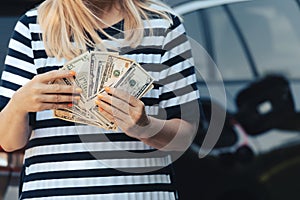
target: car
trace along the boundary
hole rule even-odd
[[[200,103],[203,111],[197,134],[190,148],[175,163],[180,200],[218,200],[253,199],[260,200],[299,199],[300,195],[298,179],[300,178],[299,170],[300,164],[299,152],[300,148],[300,141],[298,120],[300,107],[300,70],[298,66],[300,59],[300,12],[300,0],[294,0],[179,0],[163,0],[181,16],[192,46],[198,80],[198,85],[201,97]],[[11,0],[4,6],[0,7],[0,21],[5,29],[0,29],[0,34],[3,38],[0,42],[0,59],[3,63],[8,40],[14,25],[21,13],[39,1],[31,0],[23,0],[22,4],[16,0]],[[11,169],[8,164],[8,154],[3,153],[0,162],[4,167],[0,174],[1,181],[10,176]],[[13,175],[14,179],[6,194],[5,199],[16,199],[17,183],[18,178],[17,167]],[[211,141],[210,149],[203,149],[203,143]],[[216,135],[209,137],[211,128],[217,128]],[[273,104],[274,100],[279,100],[279,104]],[[15,157],[23,158],[21,153]]]
[[[299,87],[300,70],[298,69],[299,38],[300,30],[296,19],[299,14],[299,2],[294,0],[282,2],[283,1],[263,0],[259,1],[255,0],[222,0],[178,1],[167,1],[175,10],[182,15],[188,36],[200,46],[204,48],[217,67],[217,69],[213,67],[206,65],[207,61],[197,60],[197,58],[203,58],[194,52],[196,60],[196,66],[201,73],[201,77],[205,77],[205,81],[199,79],[199,89],[203,98],[212,98],[206,86],[210,81],[214,83],[213,89],[221,92],[225,89],[225,98],[217,96],[212,100],[218,103],[230,113],[236,113],[238,110],[236,99],[239,92],[252,83],[263,78],[268,75],[273,74],[281,75],[288,79],[292,93],[296,111],[300,111],[300,99],[298,91]],[[260,144],[256,151],[260,153],[264,153],[280,147],[290,142],[294,142],[299,141],[298,133],[291,131],[273,130],[273,129],[258,135],[253,139]]]
[[[299,199],[298,183],[299,174],[297,170],[299,168],[298,151],[300,142],[299,129],[299,114],[300,107],[299,86],[300,71],[299,67],[300,35],[299,23],[300,11],[300,2],[295,0],[282,1],[278,0],[200,0],[196,1],[176,0],[168,0],[167,2],[182,18],[192,45],[196,68],[199,73],[199,87],[203,108],[207,117],[212,119],[213,111],[225,116],[224,125],[217,143],[204,159],[199,153],[208,132],[199,131],[188,152],[177,161],[177,175],[182,199],[273,199]],[[214,104],[217,109],[212,109]]]

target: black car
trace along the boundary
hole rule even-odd
[[[225,200],[230,199],[299,199],[300,195],[298,182],[300,158],[298,151],[300,147],[299,121],[300,98],[299,94],[300,78],[300,21],[300,0],[201,0],[195,1],[177,0],[168,2],[182,17],[193,48],[193,52],[199,74],[199,89],[201,94],[202,104],[208,123],[214,122],[211,114],[224,115],[225,120],[218,123],[224,124],[219,138],[213,150],[204,158],[199,158],[199,150],[208,132],[200,127],[191,149],[177,161],[177,172],[181,199]]]

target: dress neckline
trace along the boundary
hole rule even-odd
[[[120,31],[124,31],[124,19],[121,19],[121,20],[112,25],[108,27],[103,28],[104,32],[105,31],[112,29],[115,30],[116,29]]]

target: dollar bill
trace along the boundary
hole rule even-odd
[[[82,116],[78,115],[75,113],[69,110],[61,109],[56,109],[52,112],[54,113],[54,117],[60,119],[67,121],[89,125],[96,126],[101,126],[98,122],[94,121],[92,121],[89,119],[83,118]]]
[[[115,53],[108,52],[90,51],[83,54],[66,63],[60,70],[72,70],[76,72],[76,76],[74,77],[66,78],[55,80],[54,84],[62,84],[71,85],[82,89],[81,98],[78,103],[74,105],[72,109],[58,109],[54,110],[54,117],[64,120],[90,125],[101,127],[110,130],[116,130],[117,126],[103,115],[99,111],[97,106],[95,103],[98,94],[104,92],[104,87],[107,86],[118,88],[127,92],[136,98],[140,98],[153,88],[153,83],[154,79],[136,62],[134,60],[126,58]]]
[[[93,77],[89,80],[91,80],[89,83],[89,97],[96,95],[98,92],[98,88],[102,79],[103,70],[104,70],[108,56],[104,54],[100,55],[95,55],[95,54],[93,51],[91,54],[91,63],[90,76]]]
[[[82,89],[81,98],[80,100],[83,104],[88,97],[87,91],[88,93],[88,85],[90,77],[89,75],[90,63],[90,54],[91,53],[87,52],[66,63],[61,70],[71,70],[76,72],[76,76],[74,77],[68,78],[64,78],[63,81],[68,85],[72,84],[73,85]]]
[[[126,72],[112,87],[117,88],[127,92],[131,95],[137,98],[140,98],[145,94],[151,89],[153,88],[153,83],[154,79],[139,65],[137,63],[133,63],[129,69]],[[94,115],[100,115],[102,114],[98,112],[98,108],[95,104],[90,110]],[[104,88],[103,90],[100,92],[104,92]],[[113,124],[113,122],[110,123]]]
[[[137,98],[140,98],[151,88],[154,81],[153,77],[150,76],[141,66],[136,63],[133,63],[129,70],[125,73],[123,77],[118,80],[112,87],[117,88],[123,90],[127,92],[131,95]]]
[[[98,84],[97,94],[103,87],[112,85],[113,83],[121,77],[127,71],[134,61],[117,55],[109,55],[105,66],[103,70],[102,79],[99,85]],[[96,54],[101,55],[100,51]]]

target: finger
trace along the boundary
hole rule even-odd
[[[129,103],[130,105],[134,106],[134,107],[139,105],[139,100],[138,99],[131,95],[127,92],[123,90],[115,88],[105,87],[105,91],[109,94],[114,96],[124,101]]]
[[[112,106],[106,102],[105,101],[97,100],[95,102],[98,107],[99,107],[99,111],[103,110],[110,114],[111,116],[112,114]]]
[[[53,93],[57,94],[58,93],[70,94],[79,95],[82,91],[82,89],[81,88],[77,88],[74,86],[65,85],[57,84],[48,84],[46,85],[45,85],[43,89],[45,94],[49,94]]]
[[[129,106],[128,102],[124,102],[124,101],[118,98],[116,98],[113,96],[103,94],[99,94],[98,97],[99,100],[102,101],[111,106],[119,109],[125,113],[128,113],[130,108],[129,109],[130,104]]]
[[[52,94],[48,95],[42,95],[41,100],[41,102],[54,103],[69,103],[76,102],[81,99],[80,98],[79,96],[68,95],[60,94]]]
[[[59,109],[68,108],[72,108],[73,106],[73,104],[71,103],[44,103],[40,105],[38,110],[42,111],[43,110]]]
[[[38,75],[35,78],[40,80],[41,82],[46,83],[52,82],[56,80],[57,79],[67,78],[75,76],[75,71],[63,70],[54,70],[52,71]]]
[[[95,101],[98,106],[100,111],[102,110],[106,112],[112,116],[114,118],[120,119],[121,120],[125,120],[129,118],[130,120],[130,115],[129,117],[128,113],[125,113],[121,110],[117,108],[113,107],[109,104],[105,103],[107,102],[97,100]]]
[[[109,113],[104,110],[103,108],[99,107],[99,111],[101,114],[102,115],[111,122],[115,122],[115,118]]]

